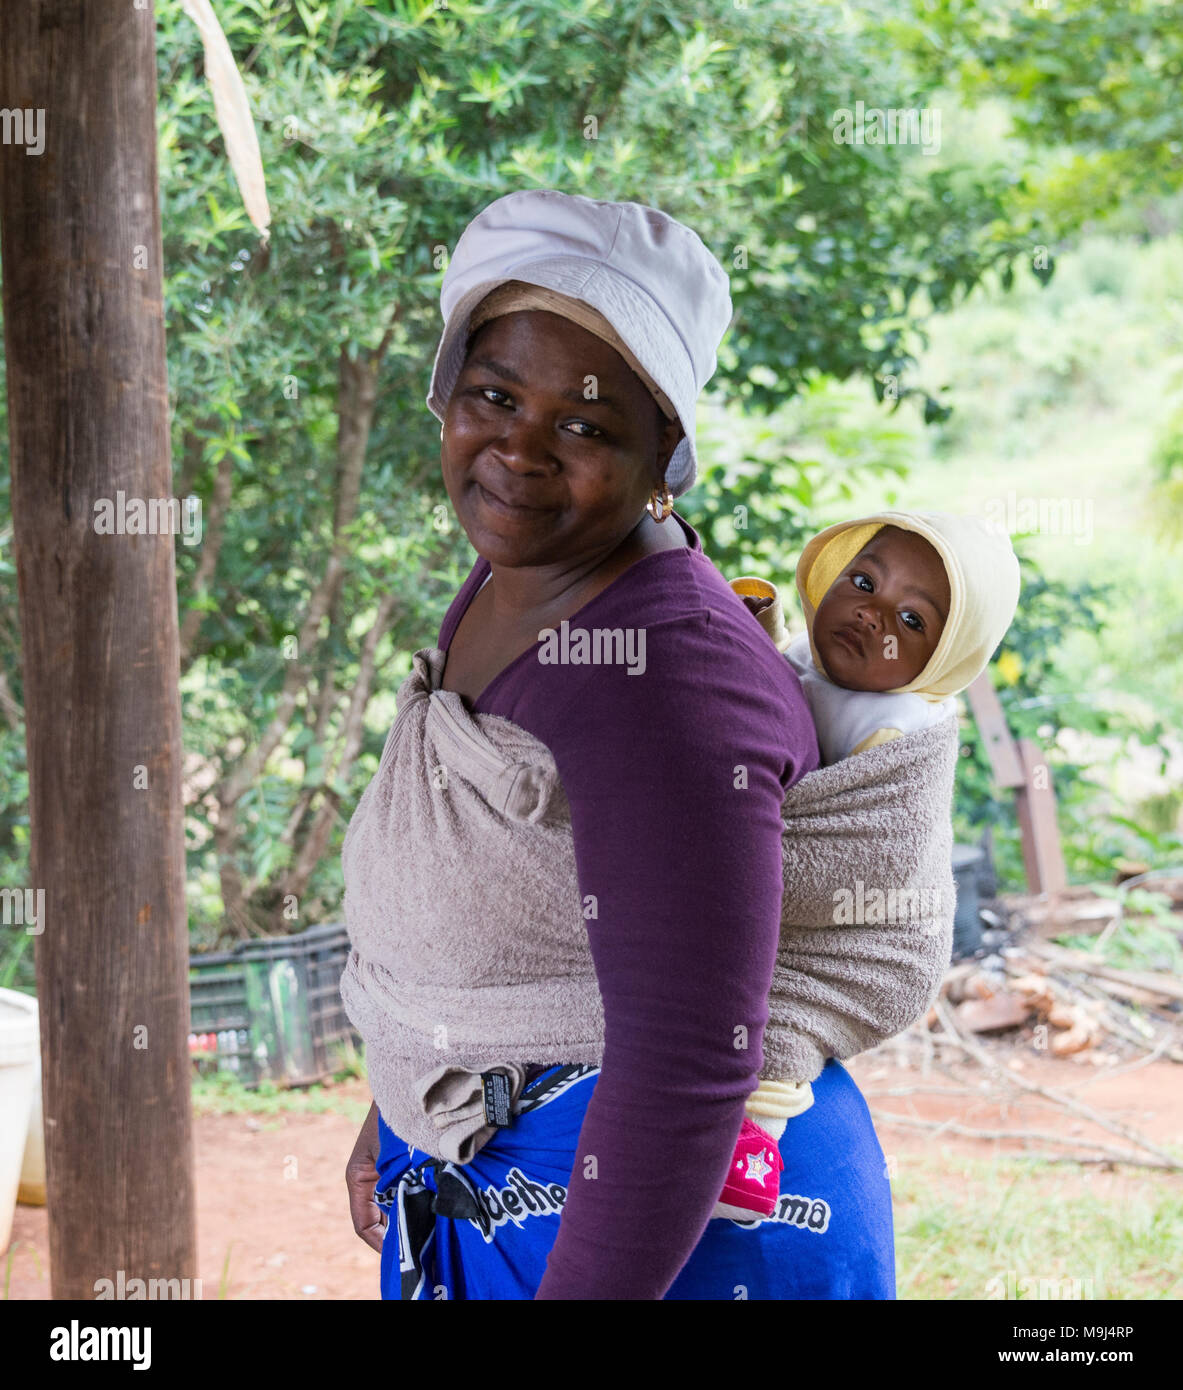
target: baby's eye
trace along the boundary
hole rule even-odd
[[[918,614],[911,612],[907,612],[901,615],[907,625],[917,631],[922,632],[925,630],[923,621]]]
[[[860,573],[853,573],[851,578],[856,587],[860,588],[864,587],[857,582],[864,579],[866,582],[866,588],[864,591],[869,592],[873,591],[873,586],[867,575]]]
[[[591,439],[602,433],[598,428],[590,425],[585,421],[573,421],[572,424],[579,425],[592,431],[592,433],[579,435],[576,437]]]

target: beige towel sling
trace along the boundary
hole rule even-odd
[[[380,764],[350,820],[343,851],[346,923],[353,948],[340,985],[347,1012],[365,1041],[370,1085],[384,1120],[400,1138],[435,1157],[474,1152],[483,1117],[470,1103],[472,1092],[450,1079],[433,1114],[427,1106],[433,1075],[532,1062],[602,1063],[604,1016],[581,908],[569,809],[553,758],[545,746],[506,718],[469,712],[458,694],[438,689],[445,653],[428,647],[415,653]],[[950,956],[953,912],[951,797],[959,737],[956,717],[803,777],[784,802],[785,899],[779,951],[770,996],[761,1080],[811,1081],[830,1057],[849,1058],[908,1027],[930,1005]]]

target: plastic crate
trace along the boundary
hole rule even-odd
[[[298,935],[239,943],[232,951],[190,958],[190,1052],[199,1071],[231,1071],[251,1086],[265,1078],[291,1085],[306,1084],[322,1079],[334,1071],[338,1046],[362,1041],[347,1018],[338,987],[351,947],[344,926],[336,923],[313,927]]]
[[[240,958],[232,952],[208,954],[190,958],[190,1054],[197,1070],[204,1074],[221,1070],[233,1072],[249,1084],[256,1084],[261,1075],[253,1053],[251,1018],[247,1003],[245,969]]]

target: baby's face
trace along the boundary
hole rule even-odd
[[[884,692],[912,682],[924,668],[936,647],[948,616],[951,593],[944,565],[935,549],[920,535],[892,526],[884,526],[832,584],[815,613],[813,639],[826,671],[835,684],[848,689]]]

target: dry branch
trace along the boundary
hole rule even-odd
[[[1022,946],[1025,951],[1065,970],[1078,972],[1122,985],[1137,987],[1173,1000],[1183,1001],[1183,983],[1162,972],[1127,970],[1109,966],[1083,952],[1075,951],[1042,941],[1028,941]]]
[[[885,1113],[875,1115],[875,1123],[927,1130],[936,1133],[947,1133],[977,1139],[1036,1141],[1063,1145],[1066,1141],[1063,1136],[1030,1129],[1009,1130],[977,1129],[951,1121],[924,1120],[919,1118]],[[1162,1171],[1183,1170],[1183,1162],[1173,1160],[1168,1162],[1151,1162],[1133,1154],[1123,1153],[1091,1140],[1073,1139],[1071,1143],[1099,1151],[1096,1156],[1077,1155],[1038,1155],[1047,1161],[1100,1162],[1119,1163]]]
[[[1151,1153],[1168,1165],[1176,1166],[1177,1161],[1174,1156],[1149,1140],[1129,1126],[1116,1121],[1069,1095],[1018,1076],[1005,1068],[978,1044],[960,1034],[945,1003],[938,998],[934,1006],[946,1034],[972,1057],[994,1074],[1001,1074],[1012,1085],[1031,1094],[1039,1095]]]

